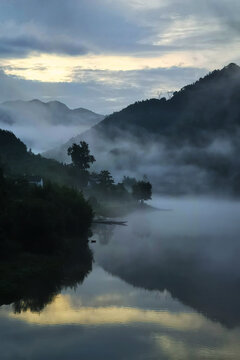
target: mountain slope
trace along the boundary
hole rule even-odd
[[[240,67],[234,64],[230,64],[221,70],[215,70],[202,79],[191,85],[186,86],[179,91],[174,93],[172,98],[168,100],[164,98],[160,99],[153,99],[136,103],[122,110],[107,117],[95,127],[96,131],[112,136],[118,136],[119,131],[126,131],[130,132],[134,135],[143,131],[153,135],[158,135],[170,136],[173,132],[180,131],[182,136],[191,143],[194,130],[212,131],[219,130],[227,131],[232,130],[240,124]]]
[[[220,192],[239,191],[238,181],[240,177],[239,143],[238,136],[240,132],[240,67],[234,64],[230,64],[221,70],[216,70],[191,85],[186,86],[179,91],[174,93],[171,99],[153,99],[136,103],[122,110],[107,117],[101,122],[88,131],[82,134],[48,155],[59,159],[66,160],[66,149],[73,142],[84,140],[88,142],[100,165],[119,172],[140,175],[146,173],[152,179],[159,191],[170,193],[218,191]]]
[[[72,171],[72,168],[51,159],[47,159],[39,155],[36,155],[29,151],[24,143],[11,132],[0,129],[0,168],[4,167],[4,171],[9,177],[35,176],[40,176],[47,181],[49,180],[59,184],[77,188],[79,185],[79,173]]]

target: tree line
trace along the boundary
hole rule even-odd
[[[151,199],[152,193],[152,186],[145,175],[142,180],[139,181],[134,178],[124,176],[123,181],[116,184],[111,174],[108,170],[103,170],[98,173],[89,171],[90,166],[96,161],[95,157],[90,154],[89,145],[84,141],[80,141],[79,145],[74,143],[75,144],[68,148],[68,154],[71,158],[72,162],[71,166],[73,170],[79,171],[79,180],[82,188],[85,188],[89,187],[93,192],[99,196],[103,196],[113,198],[124,198],[129,199],[129,192],[131,197],[140,202]]]

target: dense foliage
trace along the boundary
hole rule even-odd
[[[152,186],[150,182],[146,181],[137,181],[134,185],[133,183],[132,189],[133,197],[137,200],[143,201],[144,200],[150,200],[152,195]]]
[[[123,213],[122,208],[133,210],[136,205],[136,200],[132,195],[132,188],[125,183],[120,182],[116,184],[109,170],[103,170],[98,173],[89,171],[89,167],[95,160],[91,154],[87,143],[83,142],[69,149],[69,153],[72,158],[72,163],[67,165],[58,162],[54,160],[47,159],[39,155],[34,155],[31,151],[27,151],[26,146],[13,133],[4,130],[0,130],[0,155],[2,166],[8,179],[8,184],[15,184],[11,194],[13,199],[16,194],[17,188],[23,187],[18,191],[24,198],[24,203],[14,207],[15,214],[10,216],[17,216],[17,210],[20,214],[19,218],[23,224],[25,219],[29,218],[27,214],[40,212],[36,218],[36,227],[38,222],[43,216],[46,225],[48,220],[47,213],[50,217],[52,213],[56,216],[62,210],[62,216],[66,216],[69,211],[63,214],[66,203],[66,197],[60,200],[60,196],[72,196],[72,200],[80,196],[77,190],[84,191],[85,198],[89,198],[89,202],[96,212],[107,216],[111,216]],[[42,178],[45,185],[43,189],[39,188],[31,188],[31,192],[27,190],[27,185],[29,178],[37,175]],[[62,204],[56,211],[53,204],[56,199]],[[47,227],[52,225],[53,229],[58,227],[54,222],[53,216]],[[2,192],[0,203],[4,202],[4,194],[6,191],[1,187],[0,192]],[[60,230],[64,223],[60,220],[61,216],[59,214],[59,232],[64,233]],[[65,233],[70,235],[69,229],[64,225],[66,229]],[[48,184],[48,181],[53,181],[55,186]],[[42,203],[42,197],[44,197],[45,204]],[[45,228],[39,225],[41,231]],[[50,197],[51,193],[53,198],[53,203]],[[25,210],[20,210],[22,205]],[[22,178],[21,184],[18,178]],[[130,181],[136,182],[135,178]],[[76,190],[76,191],[68,189],[66,187]],[[36,206],[39,210],[34,210]],[[44,207],[48,207],[45,212]],[[75,212],[72,211],[73,217]]]
[[[89,171],[90,166],[96,159],[91,155],[87,142],[81,141],[79,145],[74,143],[71,147],[68,148],[68,155],[71,156],[72,162],[69,166],[73,171],[77,169],[80,170],[79,177],[80,182],[85,194],[87,195],[92,206],[99,214],[107,216],[114,216],[117,214],[123,214],[122,211],[117,210],[117,207],[128,207],[130,211],[136,207],[138,200],[149,200],[151,197],[151,193],[152,185],[147,181],[141,181],[137,182],[137,180],[133,178],[124,177],[122,182],[115,184],[114,178],[108,170],[103,170],[98,173]],[[129,181],[133,184],[135,184],[135,187],[129,186]]]
[[[81,242],[87,233],[91,224],[93,214],[90,206],[84,199],[81,193],[72,189],[49,183],[42,187],[31,185],[24,179],[12,180],[4,179],[1,174],[1,200],[0,225],[0,239],[1,253],[3,254],[12,250],[34,252],[52,253],[63,247],[67,239],[78,237]]]
[[[78,167],[73,168],[67,165],[62,164],[54,160],[44,158],[40,155],[34,155],[31,151],[27,151],[26,145],[11,132],[4,130],[0,130],[0,159],[5,172],[8,176],[15,177],[33,175],[40,175],[44,180],[48,180],[59,184],[77,188],[81,188],[81,183],[80,179],[81,171]]]
[[[90,164],[91,164],[96,161],[93,155],[90,154],[90,151],[87,143],[83,141],[81,141],[79,145],[75,144],[75,142],[72,146],[68,148],[68,155],[71,156],[72,161],[73,165],[77,167],[81,170],[85,170],[90,168]]]
[[[39,312],[59,293],[64,286],[73,286],[82,282],[91,269],[93,257],[88,245],[88,238],[93,216],[92,208],[84,198],[82,193],[75,188],[80,188],[79,169],[61,164],[56,161],[45,159],[39,155],[35,155],[28,151],[25,145],[10,132],[0,130],[0,153],[1,157],[0,178],[0,305],[13,303],[14,311],[19,312],[29,310]],[[38,176],[32,175],[41,175],[44,179],[43,186],[38,186],[29,182]],[[58,184],[49,182],[48,179],[54,179]]]
[[[119,112],[113,114],[107,117],[100,123],[94,127],[95,130],[106,133],[108,136],[115,137],[119,136],[120,131],[127,131],[139,136],[150,135],[161,137],[167,137],[171,141],[177,141],[177,144],[184,142],[201,145],[208,141],[210,135],[216,132],[232,133],[236,128],[240,126],[240,67],[234,64],[230,64],[222,70],[216,70],[192,84],[184,87],[179,91],[174,93],[172,98],[168,100],[164,98],[141,101],[131,105]]]

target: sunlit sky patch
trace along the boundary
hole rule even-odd
[[[71,0],[67,1],[59,0],[2,0],[0,4],[0,67],[6,76],[5,81],[11,82],[11,78],[26,80],[30,84],[18,86],[18,98],[29,99],[31,95],[30,87],[37,88],[34,82],[46,84],[39,93],[38,98],[53,98],[49,83],[56,84],[54,98],[66,102],[70,107],[85,106],[99,112],[108,113],[127,105],[133,101],[144,99],[161,91],[163,78],[152,74],[151,83],[146,87],[146,82],[141,82],[145,70],[168,70],[174,67],[182,78],[181,82],[169,70],[168,81],[164,80],[164,89],[169,90],[176,90],[211,70],[225,66],[230,62],[239,62],[240,28],[238,18],[240,3],[234,0],[206,0],[199,2],[192,0],[147,0],[116,1],[110,0]],[[75,86],[63,94],[60,84],[77,83],[82,87],[81,96],[77,97]],[[6,93],[0,84],[0,101],[6,100]],[[132,83],[125,82],[128,73],[135,71],[135,76],[131,73]],[[184,69],[189,69],[188,76],[184,77]],[[92,107],[91,97],[95,97],[95,106]],[[110,71],[114,79],[111,84],[109,75]],[[114,96],[107,96],[106,93],[114,91]],[[98,91],[100,82],[103,91]],[[16,93],[10,98],[17,98]],[[138,83],[137,88],[131,85]]]

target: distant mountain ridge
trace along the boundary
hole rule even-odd
[[[240,144],[239,140],[240,128],[240,67],[232,63],[222,69],[213,71],[193,84],[185,86],[181,90],[174,93],[171,99],[152,99],[135,103],[118,112],[114,113],[87,131],[71,139],[64,145],[46,153],[46,156],[63,161],[67,160],[67,148],[74,142],[84,140],[88,142],[101,167],[105,166],[113,171],[132,174],[147,174],[154,182],[159,191],[166,193],[206,192],[212,189],[220,191],[231,190],[240,191],[240,161],[239,156]]]
[[[83,108],[77,108],[72,110],[62,103],[58,101],[43,102],[37,99],[32,99],[34,100],[26,101],[19,100],[15,101],[8,101],[0,104],[0,122],[13,124],[17,122],[21,122],[32,123],[42,121],[49,124],[54,125],[87,125],[90,127],[102,120],[104,116]]]

